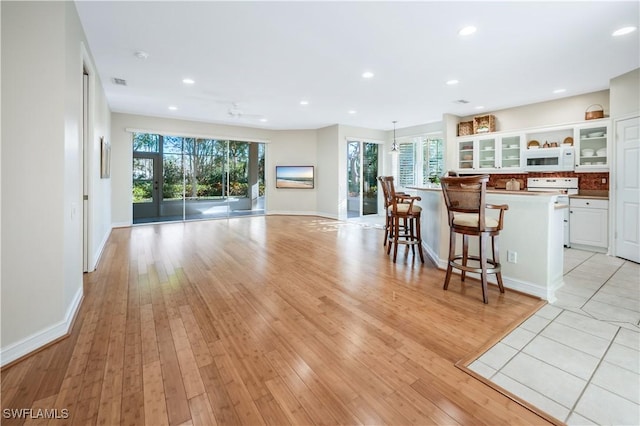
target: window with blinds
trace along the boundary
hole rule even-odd
[[[443,140],[439,138],[429,138],[425,136],[418,136],[399,141],[398,166],[398,186],[403,187],[421,185],[429,183],[431,178],[442,175],[444,167],[443,148]]]
[[[399,164],[398,171],[399,171],[398,184],[403,187],[410,186],[415,183],[414,176],[415,165],[416,165],[415,147],[414,143],[399,143],[399,149],[398,160]]]

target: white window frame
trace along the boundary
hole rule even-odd
[[[396,186],[402,190],[410,186],[424,186],[427,182],[428,178],[432,170],[425,170],[425,163],[429,161],[425,156],[423,147],[431,140],[437,139],[442,141],[441,144],[442,149],[444,152],[444,140],[441,134],[424,134],[420,135],[398,138],[399,152],[396,159],[397,173],[395,179],[397,183]],[[413,180],[409,182],[404,175],[401,163],[401,158],[403,154],[403,150],[406,150],[407,145],[411,145],[413,154],[413,172],[412,170]],[[440,174],[444,173],[445,159],[443,154]]]

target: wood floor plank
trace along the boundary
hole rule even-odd
[[[202,367],[213,363],[213,358],[209,351],[207,343],[191,308],[187,305],[180,307],[180,313],[187,336],[195,357],[198,367]]]
[[[169,420],[167,412],[167,405],[162,376],[162,368],[159,360],[150,363],[143,366],[144,393],[145,425],[150,426],[160,426],[169,424]]]
[[[235,412],[242,424],[252,424],[259,425],[265,423],[239,374],[221,342],[217,342],[212,345],[212,351],[214,354],[214,361],[224,385],[232,402]]]
[[[210,405],[219,425],[236,425],[241,423],[233,407],[233,402],[229,396],[217,368],[214,364],[208,364],[200,368],[201,376],[210,401]]]
[[[68,408],[70,418],[46,422],[51,425],[177,425],[396,424],[409,425],[438,424],[549,424],[541,417],[454,366],[457,361],[466,358],[540,307],[538,299],[508,290],[501,295],[492,287],[489,305],[482,304],[479,284],[471,282],[442,291],[444,272],[411,260],[412,256],[391,263],[382,246],[383,231],[319,217],[265,216],[113,229],[96,271],[85,275],[83,302],[70,337],[0,372],[2,408]],[[3,425],[24,424],[24,419],[3,419]]]
[[[205,392],[190,399],[189,404],[191,412],[191,421],[194,426],[217,426],[217,422],[216,420],[209,402],[209,398]]]

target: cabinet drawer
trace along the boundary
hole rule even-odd
[[[604,209],[608,209],[608,200],[594,199],[570,198],[570,207],[583,208],[591,208]]]

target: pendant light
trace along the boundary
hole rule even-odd
[[[399,147],[396,141],[396,125],[397,121],[395,119],[393,122],[392,120],[393,126],[393,142],[391,148],[391,153],[398,153],[399,149]]]

